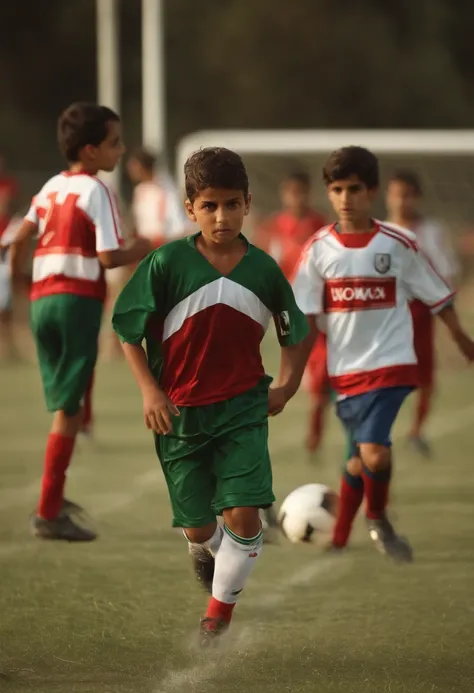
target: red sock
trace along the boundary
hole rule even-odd
[[[220,618],[224,619],[227,624],[229,624],[231,620],[233,610],[235,606],[235,603],[230,604],[221,602],[213,597],[211,597],[209,601],[208,606],[206,613],[206,618],[220,619]]]
[[[93,420],[92,409],[92,395],[94,383],[94,373],[93,373],[90,380],[89,385],[85,394],[83,409],[83,423],[82,425],[84,429],[89,428],[92,424]]]
[[[354,519],[362,502],[364,493],[364,486],[362,478],[351,475],[346,471],[343,475],[341,480],[338,513],[333,533],[332,544],[337,547],[341,548],[347,545]]]
[[[320,445],[322,437],[325,411],[323,406],[317,401],[311,413],[310,419],[308,441],[311,441],[311,447],[314,451]]]
[[[75,442],[75,438],[67,437],[60,434],[51,433],[48,438],[45,455],[44,466],[40,500],[38,507],[38,515],[43,518],[48,520],[52,520],[56,518],[60,512],[63,499],[63,492],[66,478],[65,474],[70,462]]]
[[[377,472],[370,471],[367,467],[363,466],[363,479],[365,492],[366,506],[366,516],[370,519],[379,519],[384,516],[388,502],[391,471],[391,467]]]

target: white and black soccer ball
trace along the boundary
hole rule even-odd
[[[327,486],[322,484],[313,483],[298,487],[287,496],[281,505],[278,516],[278,523],[281,530],[288,540],[293,543],[310,542],[319,536],[326,536],[332,531],[338,506],[338,495]]]

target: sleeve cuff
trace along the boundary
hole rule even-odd
[[[444,309],[453,305],[454,303],[455,292],[453,292],[444,299],[436,304],[431,306],[430,309],[432,314],[435,315],[442,311]]]

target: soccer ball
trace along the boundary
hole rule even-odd
[[[286,497],[279,511],[278,520],[281,531],[292,543],[309,542],[314,540],[316,536],[329,534],[333,527],[338,505],[338,496],[328,487],[322,484],[312,483],[297,488]]]

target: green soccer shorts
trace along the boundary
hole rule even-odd
[[[96,299],[70,294],[56,294],[37,299],[30,304],[30,322],[35,340],[46,403],[48,411],[53,412],[63,410],[68,416],[74,416],[79,411],[96,363],[98,351],[98,341],[102,312],[102,302]]]
[[[272,473],[268,447],[268,380],[264,379],[257,387],[226,401],[200,407],[181,407],[179,417],[173,417],[173,432],[165,436],[155,435],[155,444],[168,488],[173,514],[173,526],[188,528],[200,527],[213,522],[226,508],[239,507],[267,507],[275,501],[272,489]]]

